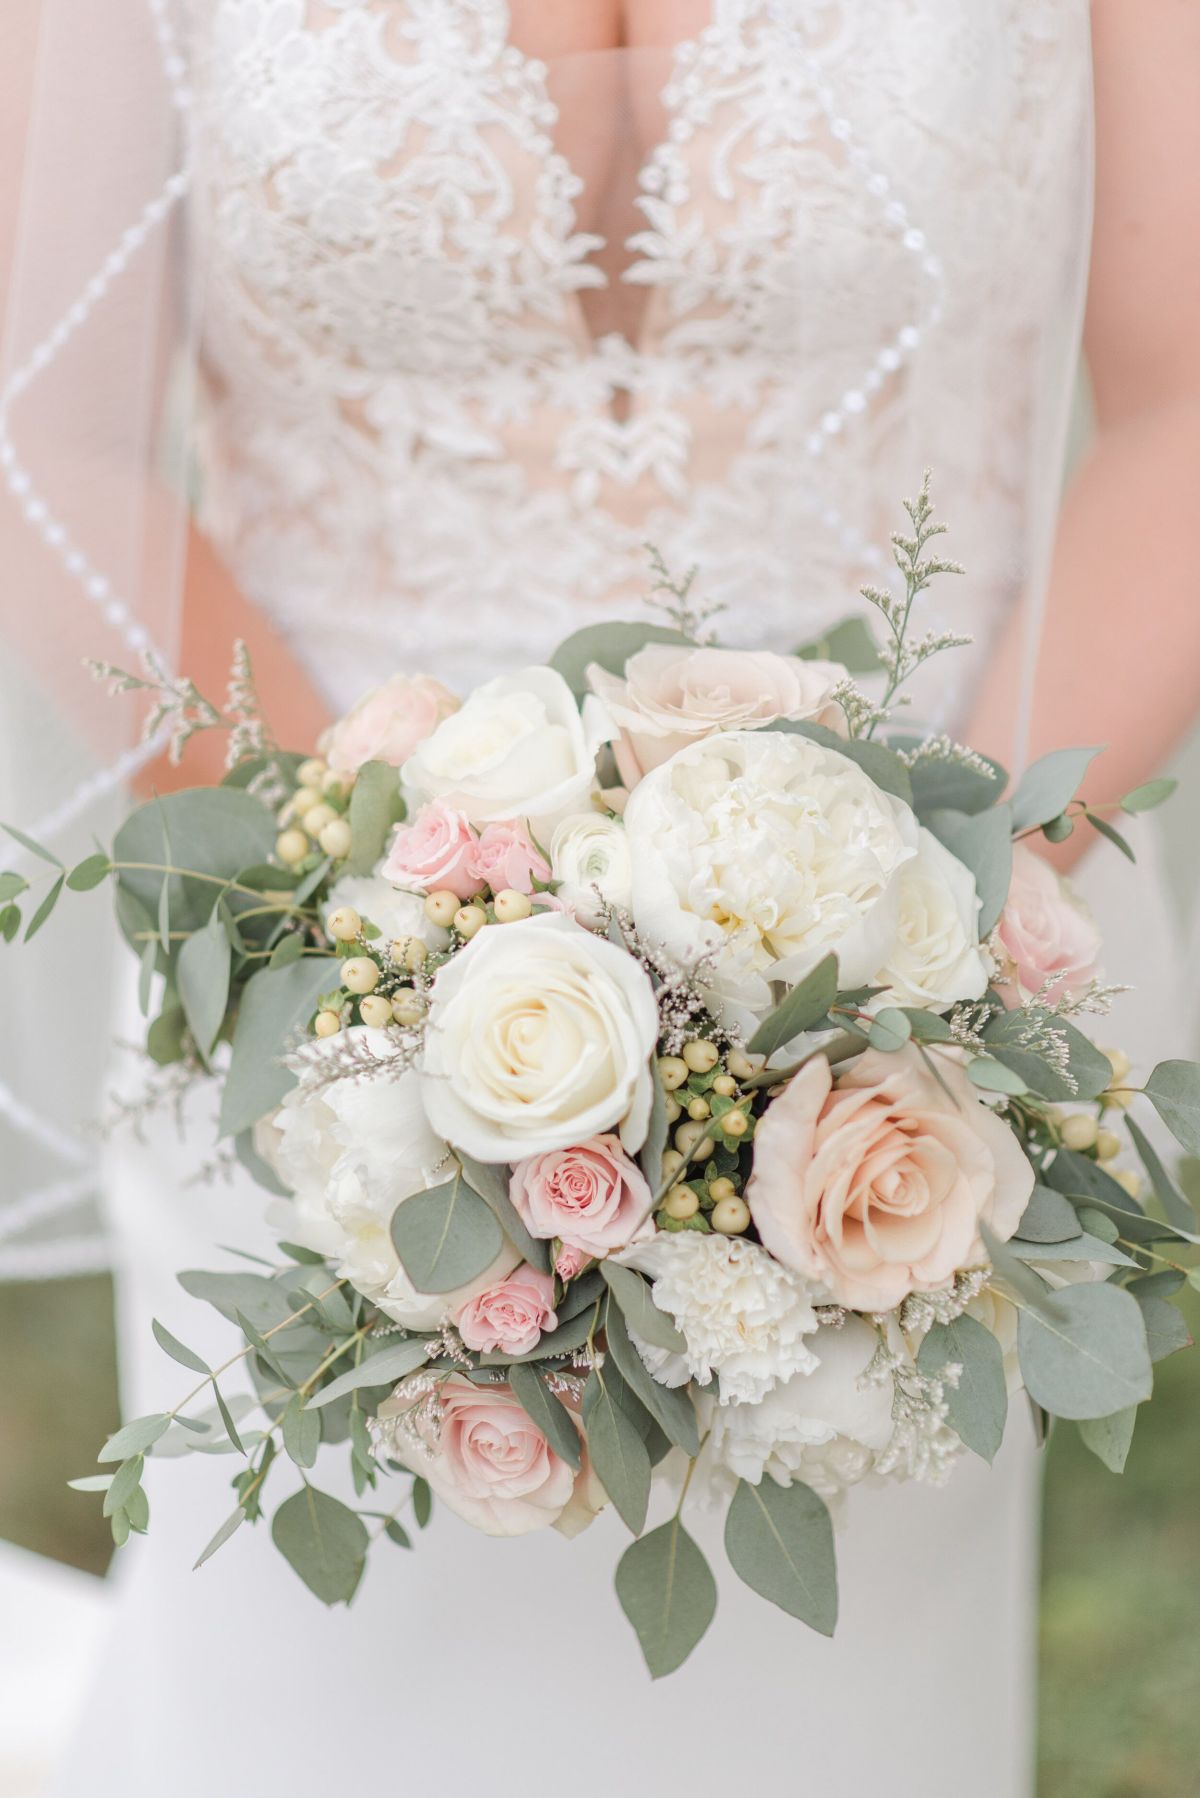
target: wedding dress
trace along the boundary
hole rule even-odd
[[[713,0],[710,22],[677,47],[587,54],[544,66],[514,43],[505,0],[191,0],[170,56],[192,156],[185,200],[200,383],[190,433],[196,511],[244,592],[271,615],[335,708],[396,666],[429,669],[460,687],[539,658],[577,625],[642,612],[651,543],[674,573],[696,567],[723,641],[791,650],[848,614],[860,583],[889,580],[888,535],[927,463],[966,578],[934,590],[926,622],[974,636],[919,694],[922,716],[949,729],[965,718],[988,646],[1024,602],[1031,659],[1058,491],[1086,268],[1090,172],[1090,62],[1086,0]],[[338,1779],[523,1796],[563,1780],[583,1798],[611,1790],[726,1793],[734,1779],[832,1791],[1015,1798],[1029,1788],[1035,1500],[1030,1441],[1017,1427],[993,1471],[968,1458],[948,1487],[855,1492],[839,1550],[843,1615],[830,1644],[721,1574],[717,1624],[682,1673],[652,1688],[610,1586],[624,1531],[609,1515],[570,1545],[550,1533],[497,1544],[440,1515],[411,1555],[382,1543],[352,1608],[325,1613],[257,1531],[244,1530],[196,1575],[190,1564],[230,1507],[228,1459],[154,1468],[152,1533],[121,1556],[111,1647],[57,1789],[62,1795],[331,1790]],[[175,1401],[179,1382],[150,1339],[150,1317],[214,1355],[229,1333],[178,1291],[178,1268],[230,1264],[214,1244],[269,1245],[261,1195],[247,1183],[188,1184],[209,1149],[208,1100],[198,1099],[184,1145],[166,1119],[108,1151],[107,1193],[118,1242],[127,1415]]]

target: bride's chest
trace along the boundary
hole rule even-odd
[[[671,344],[713,353],[822,348],[882,307],[929,313],[948,284],[969,287],[1037,242],[1054,199],[1056,168],[1079,147],[1064,136],[1063,79],[1077,88],[1086,68],[1086,0],[713,0],[696,34],[670,49],[637,48],[540,61],[515,44],[507,0],[193,0],[200,173],[196,219],[216,278],[281,346],[331,358],[347,369],[433,372],[525,362],[607,342],[645,350]]]

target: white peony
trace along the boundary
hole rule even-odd
[[[651,1058],[659,1030],[656,1000],[648,977],[630,955],[560,913],[542,913],[524,921],[485,929],[436,976],[426,1030],[422,1089],[429,1120],[447,1141],[485,1163],[511,1163],[617,1129],[625,1149],[634,1153],[646,1139],[652,1096]]]
[[[432,1329],[463,1300],[512,1269],[520,1258],[508,1246],[481,1278],[460,1291],[434,1295],[418,1294],[403,1270],[391,1240],[390,1223],[397,1206],[413,1194],[439,1183],[445,1176],[446,1144],[434,1134],[425,1115],[418,1076],[408,1069],[398,1075],[340,1079],[320,1089],[302,1083],[290,1091],[274,1118],[269,1140],[260,1131],[259,1142],[279,1177],[294,1193],[283,1226],[290,1239],[329,1258],[340,1274],[397,1322],[416,1329]],[[394,1055],[397,1049],[385,1032],[357,1028],[352,1031],[381,1059]],[[311,1045],[310,1065],[319,1072],[321,1061],[336,1052],[336,1040]]]
[[[570,688],[557,671],[536,667],[485,683],[474,691],[459,710],[445,719],[406,761],[402,770],[402,784],[415,805],[439,799],[464,814],[474,826],[517,818],[545,826],[586,804],[595,778],[595,755],[602,737],[586,729]]]
[[[714,1409],[710,1442],[715,1460],[738,1477],[756,1485],[766,1473],[785,1486],[797,1479],[830,1498],[867,1475],[892,1438],[893,1380],[865,1382],[863,1378],[880,1341],[872,1326],[852,1317],[839,1327],[823,1326],[812,1344],[819,1365],[810,1373],[800,1373],[771,1389],[759,1403],[726,1405]]]
[[[430,922],[426,915],[423,895],[399,890],[378,875],[343,877],[333,885],[322,908],[323,921],[340,908],[351,907],[380,930],[383,942],[413,936],[421,938],[430,948],[442,948],[449,940],[449,934]]]
[[[551,877],[560,884],[557,896],[583,923],[594,926],[603,919],[602,901],[625,910],[630,906],[632,891],[632,862],[623,824],[617,819],[594,812],[572,814],[557,824],[550,842]]]
[[[989,967],[978,940],[979,901],[974,876],[929,830],[919,830],[917,856],[903,867],[899,876],[899,926],[891,953],[872,983],[888,987],[877,1003],[943,1009],[961,1001],[981,998],[989,983]]]
[[[616,1258],[650,1276],[655,1304],[672,1317],[687,1343],[686,1354],[674,1354],[634,1338],[638,1351],[654,1379],[667,1386],[681,1386],[691,1379],[705,1385],[715,1374],[720,1405],[755,1405],[778,1383],[816,1369],[817,1359],[804,1339],[819,1328],[809,1285],[751,1242],[716,1234],[687,1231],[657,1234],[651,1241],[627,1250]]]
[[[688,963],[710,956],[712,990],[733,1021],[748,1027],[773,1004],[772,982],[797,982],[829,951],[837,954],[843,989],[868,982],[894,951],[898,926],[900,872],[917,851],[917,823],[908,806],[879,789],[853,761],[802,736],[768,729],[719,735],[694,745],[645,777],[632,794],[624,818],[633,865],[633,916],[641,934]]]

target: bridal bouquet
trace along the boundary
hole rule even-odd
[[[322,1601],[350,1601],[376,1539],[407,1547],[435,1498],[485,1533],[578,1532],[610,1504],[630,1533],[616,1589],[654,1676],[678,1668],[713,1619],[717,1585],[684,1517],[686,1499],[722,1505],[727,1559],[752,1589],[823,1633],[835,1628],[834,1516],[859,1481],[945,1480],[965,1453],[994,1458],[1013,1402],[1024,1393],[1040,1425],[1070,1418],[1106,1466],[1121,1469],[1156,1360],[1189,1340],[1176,1307],[1197,1219],[1129,1105],[1136,1096],[1191,1153],[1200,1153],[1200,1067],[1167,1060],[1135,1084],[1125,1055],[1098,1050],[1075,1020],[1106,1006],[1092,918],[1032,845],[1090,826],[1127,851],[1112,814],[1146,810],[1170,793],[1159,780],[1101,807],[1078,796],[1094,751],[1061,750],[1032,765],[1013,791],[998,765],[946,739],[901,728],[903,688],[916,667],[957,640],[914,633],[914,603],[943,563],[926,491],[894,544],[904,593],[867,592],[881,619],[881,648],[847,627],[815,659],[717,648],[685,585],[669,588],[667,625],[611,624],[577,633],[547,664],[490,681],[460,703],[432,679],[398,673],[329,730],[315,756],[283,754],[259,718],[244,656],[231,689],[232,769],[220,787],[179,792],[134,810],[112,847],[54,878],[27,927],[39,929],[61,891],[114,882],[121,929],[140,957],[152,1059],[220,1082],[221,1130],[270,1194],[278,1260],[252,1270],[180,1275],[240,1331],[242,1350],[217,1370],[155,1321],[158,1342],[197,1382],[173,1410],[129,1421],[105,1445],[94,1477],[118,1543],[147,1526],[144,1456],[191,1447],[235,1459],[235,1507],[199,1559],[266,1512],[268,1480],[290,1461],[301,1480],[271,1515],[273,1541]],[[226,720],[189,685],[149,677],[180,735]],[[348,1444],[351,1479],[337,1498],[311,1479],[323,1444]],[[12,938],[25,894],[18,876],[2,876],[0,926]],[[220,1383],[240,1360],[254,1392],[229,1398]]]

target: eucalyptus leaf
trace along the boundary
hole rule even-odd
[[[363,1388],[393,1385],[415,1371],[429,1360],[430,1339],[414,1338],[385,1348],[363,1360],[359,1365],[333,1381],[309,1399],[308,1409],[315,1411],[351,1392]]]
[[[204,1548],[193,1565],[193,1571],[199,1570],[236,1532],[246,1518],[246,1510],[240,1504],[220,1527]]]
[[[1017,1227],[1016,1235],[1024,1242],[1043,1243],[1060,1243],[1081,1236],[1082,1230],[1076,1210],[1065,1197],[1054,1189],[1038,1183],[1034,1187],[1032,1195]]]
[[[1082,1263],[1097,1262],[1106,1265],[1134,1268],[1140,1264],[1123,1250],[1086,1231],[1078,1237],[1062,1242],[1026,1242],[1017,1237],[1012,1238],[1007,1245],[1010,1251],[1021,1260],[1035,1266],[1065,1261]]]
[[[1011,881],[1013,820],[1011,806],[1003,803],[973,815],[955,810],[931,811],[923,820],[938,839],[974,876],[980,903],[978,930],[981,940],[986,940],[998,921],[1007,898]]]
[[[689,645],[689,639],[674,629],[653,624],[612,621],[585,627],[574,633],[561,643],[549,660],[549,666],[562,676],[578,700],[588,693],[587,669],[594,663],[612,674],[623,675],[629,659],[648,644],[661,643],[683,646]]]
[[[104,1498],[101,1515],[111,1517],[116,1511],[128,1508],[134,1493],[139,1487],[144,1466],[143,1456],[139,1453],[123,1462],[109,1485]]]
[[[838,1607],[836,1560],[830,1515],[821,1497],[800,1481],[784,1487],[766,1474],[757,1487],[740,1479],[726,1517],[725,1546],[729,1561],[740,1578],[756,1592],[827,1637],[834,1633]]]
[[[1007,782],[1007,772],[997,763],[988,761],[983,769],[951,759],[923,758],[910,767],[914,810],[921,819],[931,812],[949,809],[972,815],[982,812],[997,802]]]
[[[509,1382],[512,1392],[527,1414],[531,1418],[556,1454],[577,1472],[581,1466],[582,1458],[579,1434],[568,1410],[532,1365],[513,1365],[510,1371]]]
[[[100,852],[89,856],[75,866],[67,877],[67,887],[73,891],[89,891],[100,885],[111,871],[111,862],[107,854]]]
[[[638,1157],[639,1166],[651,1192],[657,1191],[662,1177],[662,1156],[667,1147],[669,1128],[667,1113],[666,1093],[659,1074],[656,1060],[652,1060],[650,1066],[652,1089],[652,1103],[646,1138]]]
[[[1191,1061],[1173,1060],[1157,1064],[1146,1081],[1143,1090],[1176,1140],[1192,1155],[1200,1155],[1200,1064]]]
[[[622,1383],[614,1366],[603,1371],[593,1368],[583,1391],[582,1412],[591,1463],[601,1484],[623,1521],[636,1537],[645,1526],[652,1476],[648,1449],[626,1406],[621,1403],[616,1393]]]
[[[281,1062],[291,1038],[308,1023],[320,995],[338,984],[337,962],[331,957],[307,957],[285,968],[260,971],[244,986],[233,1037],[232,1054],[222,1093],[219,1127],[223,1136],[235,1136],[275,1109],[295,1083],[295,1077]]]
[[[179,995],[189,1028],[201,1055],[207,1059],[224,1020],[230,990],[232,949],[218,905],[206,924],[187,939],[178,955],[176,977]]]
[[[53,883],[33,914],[25,931],[23,940],[27,943],[37,934],[52,914],[64,889],[65,876],[60,875]]]
[[[1121,801],[1121,809],[1130,814],[1138,814],[1155,808],[1169,799],[1177,789],[1178,781],[1172,778],[1155,778],[1131,790]]]
[[[708,1629],[716,1610],[717,1587],[703,1554],[677,1517],[629,1545],[616,1569],[616,1590],[622,1608],[637,1634],[650,1675],[657,1680],[682,1665]]]
[[[974,1056],[967,1064],[966,1069],[969,1080],[980,1090],[1018,1097],[1030,1090],[1022,1074],[999,1059],[984,1055]]]
[[[1055,1315],[1046,1316],[1022,1309],[1018,1321],[1018,1347],[1023,1380],[1032,1398],[1054,1416],[1078,1420],[1103,1417],[1150,1397],[1152,1376],[1146,1329],[1137,1301],[1116,1285],[1102,1283],[1069,1286],[1055,1294]]]
[[[1106,1056],[1073,1023],[1058,1017],[1046,1026],[1057,1037],[1066,1073],[1027,1043],[1028,1021],[1021,1011],[995,1013],[983,1031],[988,1053],[1021,1077],[1030,1092],[1056,1102],[1085,1101],[1101,1096],[1112,1078],[1112,1067]]]
[[[1135,1426],[1138,1406],[1131,1405],[1102,1418],[1080,1420],[1077,1427],[1084,1443],[1110,1471],[1119,1474],[1124,1470]]]
[[[876,673],[881,667],[879,652],[865,619],[857,615],[850,615],[820,637],[804,644],[793,652],[800,660],[835,662],[852,674]]]
[[[1033,763],[1023,775],[1012,800],[1013,832],[1017,833],[1040,826],[1061,815],[1074,798],[1091,763],[1100,752],[1098,748],[1070,748],[1052,751]]]
[[[97,1458],[100,1463],[125,1461],[128,1457],[143,1453],[152,1447],[166,1431],[171,1420],[166,1414],[156,1413],[132,1420],[125,1424],[109,1437]]]
[[[40,859],[57,868],[63,869],[64,865],[54,853],[16,827],[0,822],[0,827],[13,839]]]
[[[281,1423],[283,1447],[290,1459],[302,1469],[310,1469],[315,1463],[321,1440],[321,1422],[319,1416],[305,1407],[298,1393],[288,1402],[282,1414]]]
[[[206,1375],[211,1371],[207,1364],[197,1353],[186,1346],[156,1319],[152,1319],[152,1332],[160,1347],[175,1361],[193,1371]]]
[[[1135,1301],[1140,1307],[1145,1325],[1151,1362],[1157,1362],[1192,1345],[1192,1338],[1184,1315],[1168,1300],[1158,1295],[1137,1295]]]
[[[911,1037],[920,1042],[931,1042],[944,1043],[954,1041],[951,1029],[945,1019],[934,1012],[912,1007],[904,1009],[904,1014],[908,1020]]]
[[[496,1260],[503,1247],[503,1236],[494,1212],[471,1187],[459,1167],[448,1182],[404,1199],[397,1207],[391,1223],[392,1241],[409,1278],[419,1293],[447,1293],[474,1280]]]
[[[273,1278],[246,1272],[214,1272],[186,1270],[177,1275],[178,1282],[188,1295],[213,1306],[232,1323],[239,1323],[239,1312],[259,1331],[271,1330],[284,1322],[295,1309],[282,1288]]]
[[[837,998],[838,967],[836,957],[831,954],[824,957],[788,994],[785,998],[759,1025],[747,1046],[751,1053],[769,1056],[823,1019]]]
[[[803,736],[855,763],[882,790],[910,805],[913,800],[912,782],[906,764],[895,751],[878,742],[861,739],[846,739],[824,726],[810,722],[779,719],[766,728],[778,732]]]
[[[1150,1179],[1152,1187],[1167,1219],[1174,1226],[1190,1233],[1197,1230],[1197,1219],[1193,1207],[1171,1178],[1156,1150],[1134,1119],[1126,1119],[1131,1138]]]
[[[0,903],[9,901],[27,890],[30,883],[25,877],[15,872],[2,872],[0,876]]]
[[[686,1341],[670,1317],[655,1304],[650,1287],[640,1274],[609,1260],[601,1262],[600,1273],[620,1306],[628,1327],[636,1336],[656,1347],[675,1354],[686,1353]]]
[[[218,882],[233,880],[241,868],[269,861],[278,828],[270,812],[250,794],[225,787],[190,789],[164,795],[137,808],[120,828],[113,845],[113,862],[154,864],[148,867],[118,869],[119,886],[152,918],[160,917],[160,895],[164,884],[168,888],[166,906],[174,929],[193,932],[206,923],[222,889]],[[164,828],[171,843],[179,845],[188,869],[216,879],[200,879],[162,874]]]
[[[494,1213],[504,1234],[526,1261],[541,1272],[550,1272],[550,1243],[532,1235],[513,1203],[510,1194],[510,1173],[508,1167],[482,1163],[458,1151],[458,1158],[470,1184]]]
[[[350,797],[348,820],[352,835],[351,849],[343,868],[345,875],[364,876],[371,875],[383,855],[393,828],[405,815],[397,768],[380,761],[369,761],[360,768]]]
[[[325,1604],[349,1603],[359,1584],[369,1543],[367,1530],[361,1519],[343,1503],[307,1484],[285,1501],[275,1513],[270,1530],[278,1548],[311,1591]]]
[[[994,1272],[996,1281],[1009,1288],[1012,1296],[1037,1314],[1052,1318],[1057,1310],[1057,1295],[1049,1291],[1044,1281],[1014,1252],[1016,1245],[1003,1242],[993,1234],[987,1224],[981,1221],[980,1233]]]
[[[875,1015],[868,1030],[868,1039],[871,1047],[878,1051],[889,1053],[897,1052],[905,1047],[912,1035],[912,1027],[906,1012],[898,1008],[885,1007]]]
[[[967,1447],[991,1464],[1002,1440],[1007,1416],[1008,1402],[1003,1354],[997,1338],[979,1321],[965,1313],[950,1323],[933,1325],[921,1345],[916,1362],[920,1371],[936,1378],[947,1364],[956,1363],[963,1369],[957,1387],[947,1384],[944,1389],[948,1422]]]
[[[653,1380],[630,1338],[621,1312],[610,1294],[605,1310],[605,1332],[608,1349],[617,1368],[636,1396],[674,1444],[693,1458],[699,1451],[699,1434],[694,1407],[687,1387],[668,1388]]]
[[[1109,822],[1094,812],[1086,812],[1088,822],[1095,831],[1114,846],[1132,863],[1136,863],[1136,854],[1126,838]]]

